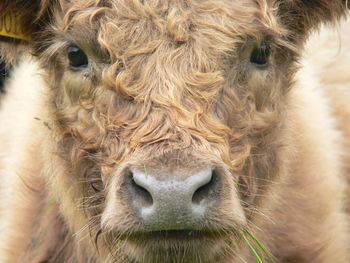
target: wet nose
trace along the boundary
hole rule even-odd
[[[179,176],[178,174],[174,173],[161,174],[157,172],[151,173],[144,170],[131,169],[128,175],[130,178],[130,183],[128,189],[129,194],[132,205],[144,224],[154,230],[166,230],[189,229],[197,228],[205,218],[205,213],[212,207],[218,197],[218,191],[219,179],[213,168],[207,168],[192,174],[183,175]]]

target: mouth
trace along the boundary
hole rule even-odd
[[[144,263],[195,263],[199,262],[204,263],[214,263],[222,262],[218,259],[223,256],[223,249],[226,244],[226,237],[222,234],[214,232],[187,229],[185,230],[168,230],[144,232],[140,232],[129,235],[126,239],[126,247],[125,247],[128,257],[130,257],[131,262]]]
[[[207,231],[202,231],[194,230],[188,229],[190,230],[164,230],[160,231],[142,232],[132,234],[127,238],[131,241],[146,241],[150,242],[154,241],[181,242],[187,242],[199,240],[210,239],[215,239],[222,235],[218,234],[220,233],[216,233]]]

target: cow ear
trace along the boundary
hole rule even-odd
[[[5,61],[10,64],[14,64],[19,57],[21,53],[29,51],[37,36],[50,21],[52,17],[52,13],[58,5],[59,0],[0,0],[0,59]]]
[[[350,2],[349,0],[273,0],[278,13],[279,18],[282,24],[284,24],[287,29],[289,29],[295,39],[296,40],[305,38],[311,30],[316,29],[323,23],[333,23],[337,22],[348,13]]]
[[[30,0],[32,1],[24,0],[0,0],[0,15],[1,19],[0,24],[0,36],[5,37],[21,40],[30,40],[36,32],[38,32],[47,22],[50,16],[50,12],[56,0]]]

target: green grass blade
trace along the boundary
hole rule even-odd
[[[254,247],[250,242],[246,236],[245,233],[242,233],[242,236],[248,246],[254,257],[257,263],[264,263],[263,261],[257,252]]]
[[[145,176],[148,177],[148,173],[146,165],[144,165],[144,168]]]
[[[274,257],[273,256],[269,250],[260,242],[252,232],[248,230],[244,230],[244,231],[256,244],[263,253],[268,257],[270,261],[274,263],[275,261]]]

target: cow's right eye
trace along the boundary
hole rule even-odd
[[[86,54],[85,54],[83,50],[75,46],[70,46],[68,49],[68,56],[69,62],[71,67],[76,68],[80,68],[87,67],[88,63],[88,58]]]

